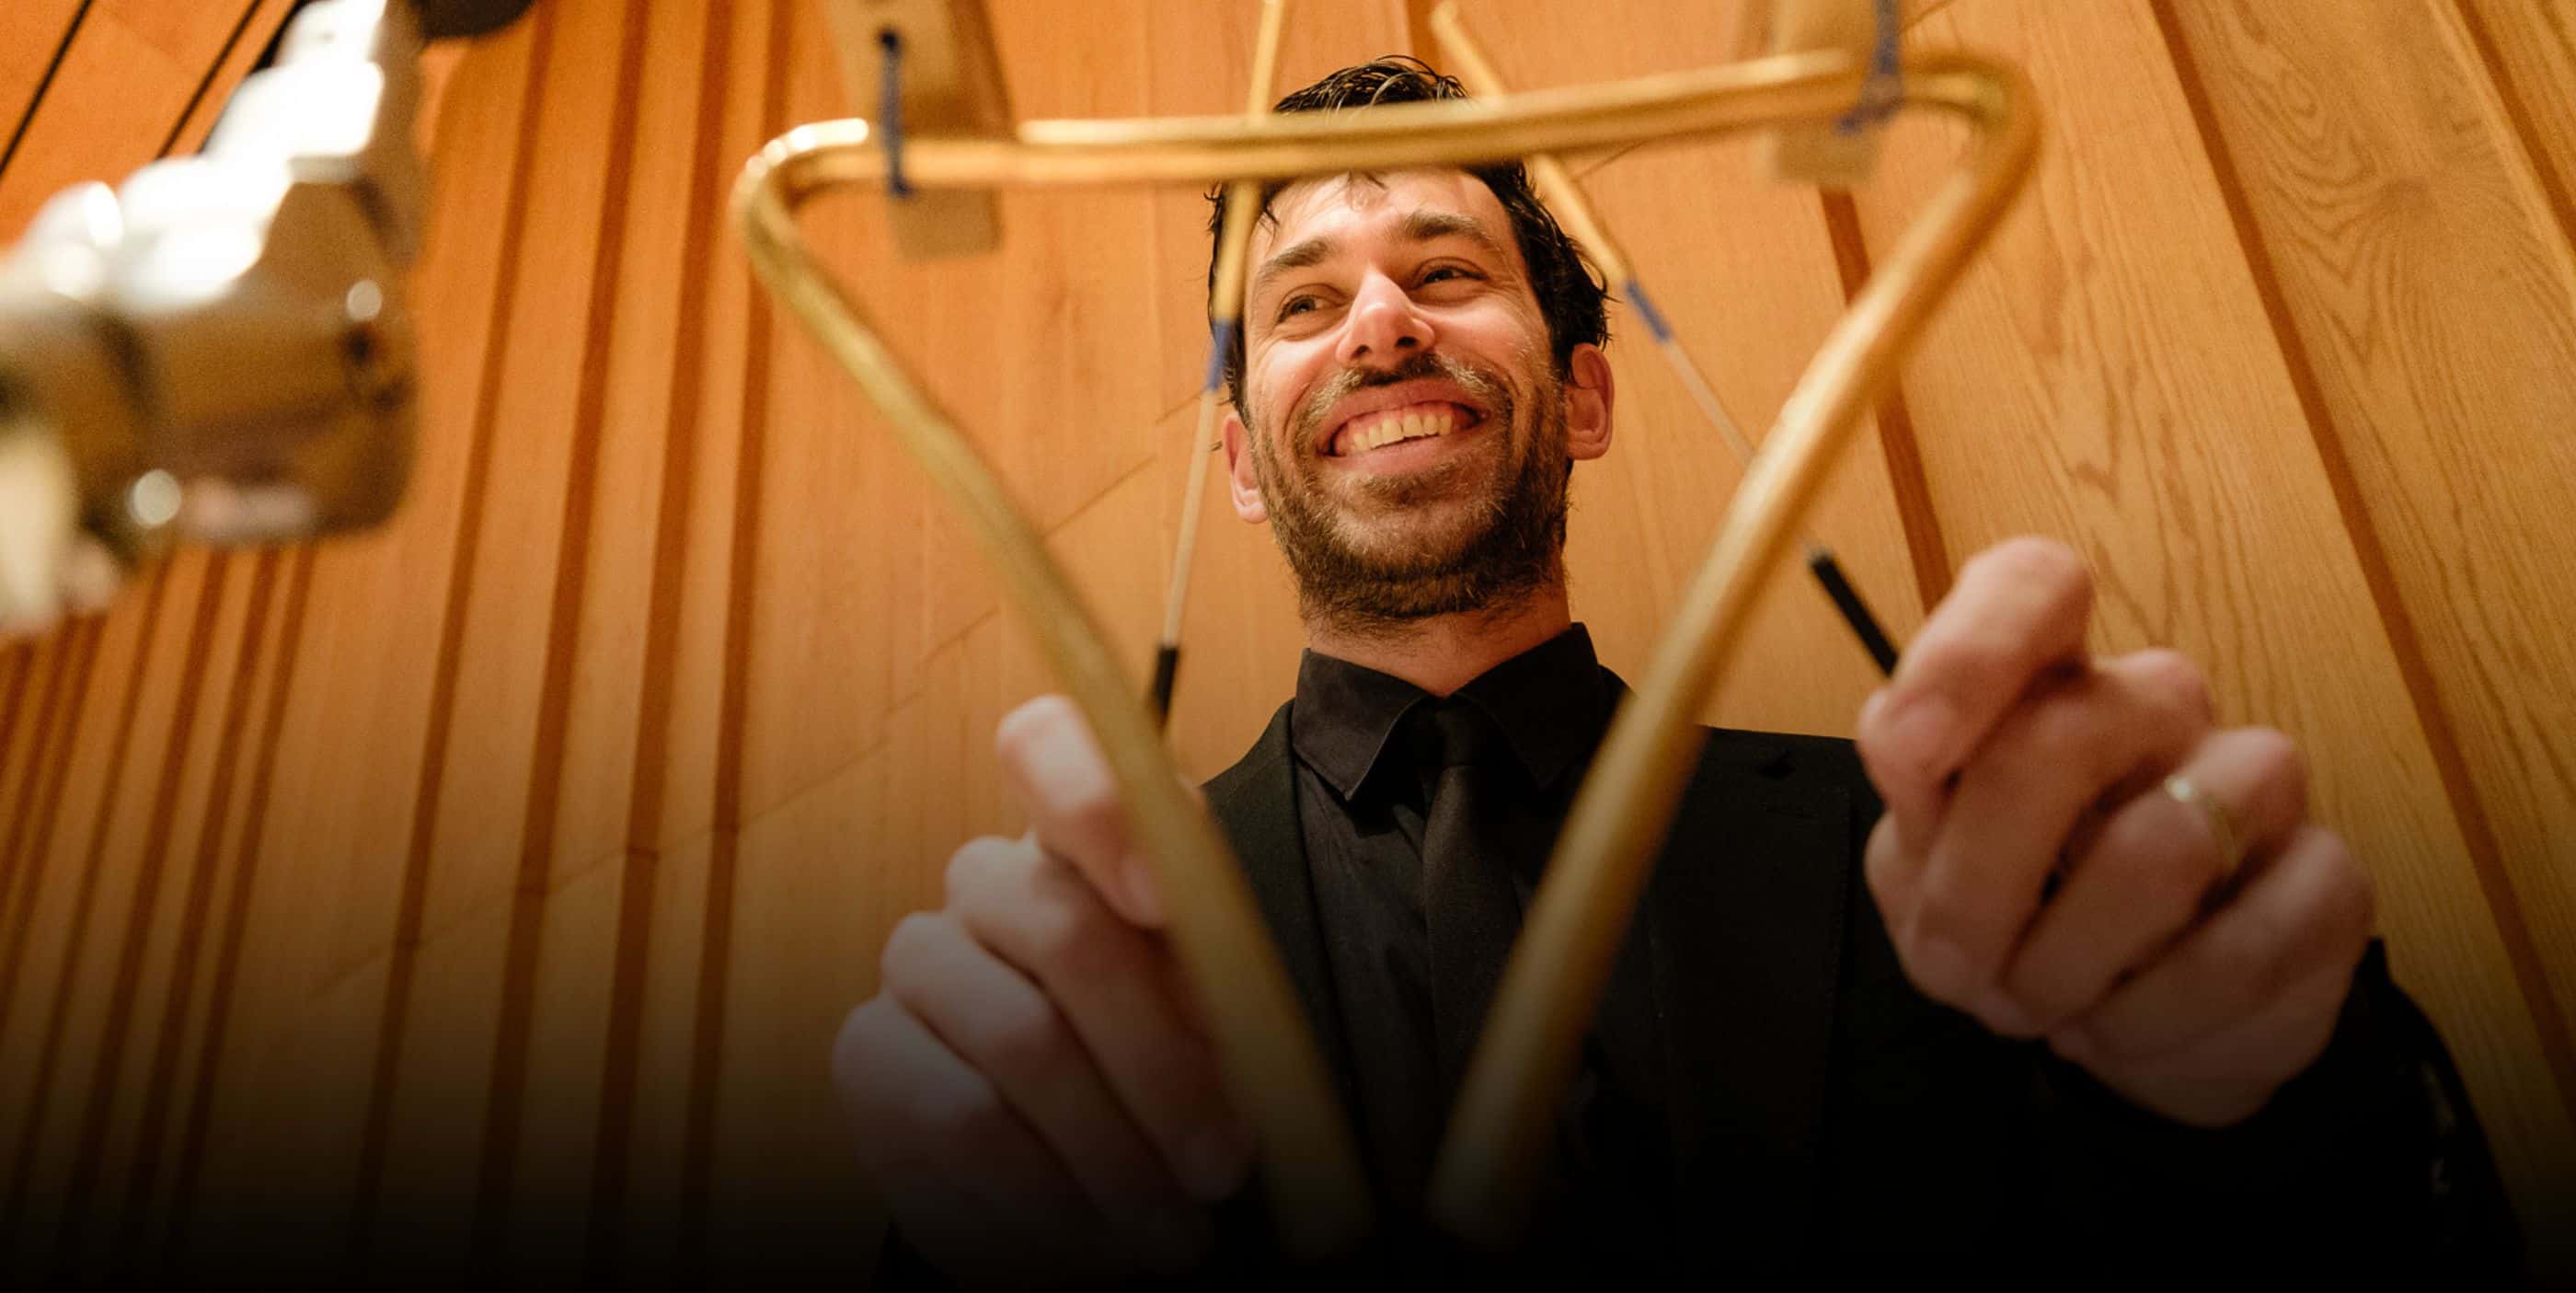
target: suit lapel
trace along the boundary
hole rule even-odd
[[[1838,742],[1722,731],[1714,733],[1657,870],[1644,915],[1667,1060],[1674,1157],[1685,1217],[1742,1226],[1729,1254],[1766,1267],[1794,1260],[1809,1239],[1804,1222],[1815,1214],[1828,1057],[1853,858],[1854,804],[1847,777],[1858,769]]]
[[[1282,705],[1247,757],[1206,785],[1209,808],[1231,840],[1327,1062],[1336,1077],[1345,1111],[1356,1108],[1353,1069],[1327,962],[1299,818],[1295,765],[1290,745],[1290,705]]]

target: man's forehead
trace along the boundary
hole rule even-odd
[[[1391,230],[1416,213],[1462,216],[1474,221],[1498,241],[1509,244],[1508,217],[1492,190],[1472,174],[1454,168],[1349,173],[1296,181],[1276,195],[1256,235],[1255,254],[1293,242],[1382,224]]]

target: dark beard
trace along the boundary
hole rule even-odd
[[[1258,435],[1256,471],[1275,540],[1296,577],[1304,619],[1352,636],[1387,636],[1418,620],[1449,614],[1504,610],[1529,593],[1562,583],[1569,466],[1561,389],[1549,376],[1526,410],[1531,420],[1514,469],[1475,502],[1475,521],[1448,550],[1382,555],[1349,542],[1305,455],[1315,430],[1302,418],[1291,439],[1300,451],[1293,480],[1282,480],[1268,432]],[[1521,412],[1499,379],[1427,353],[1391,372],[1341,377],[1308,400],[1308,409],[1321,411],[1352,390],[1429,377],[1454,381],[1487,403],[1493,430],[1512,435]],[[1451,493],[1459,475],[1477,464],[1455,462],[1401,479],[1368,483],[1367,494],[1383,506],[1402,508]]]

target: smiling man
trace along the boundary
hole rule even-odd
[[[2305,819],[2305,768],[2281,733],[2217,727],[2198,670],[2169,651],[2088,658],[2089,579],[2064,547],[2020,540],[1977,557],[1858,720],[1859,740],[1712,732],[1562,1108],[1546,1191],[1499,1274],[1540,1279],[1858,1270],[1934,1255],[2006,1278],[2172,1267],[2225,1282],[2249,1267],[2420,1267],[2493,1275],[2515,1262],[2516,1230],[2450,1060],[2371,942],[2372,888],[2340,839]],[[1269,192],[1225,438],[1237,513],[1271,529],[1295,576],[1309,641],[1294,693],[1247,756],[1207,786],[1299,989],[1359,1134],[1384,1232],[1358,1274],[1433,1276],[1478,1260],[1427,1234],[1418,1214],[1433,1153],[1492,990],[1575,789],[1623,691],[1571,616],[1562,559],[1572,469],[1611,451],[1614,401],[1602,290],[1515,167],[1330,176]],[[833,1071],[896,1222],[888,1268],[982,1282],[1266,1271],[1248,1170],[1259,1151],[1225,1100],[1107,769],[1071,707],[1046,697],[1005,721],[999,747],[1032,833],[959,849],[942,911],[908,917],[884,951],[884,993],[852,1012]],[[1281,110],[1346,110],[1457,93],[1411,60],[1379,60],[1292,94]]]

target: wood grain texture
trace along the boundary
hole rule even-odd
[[[2428,5],[2434,22],[2445,29],[2451,53],[2474,79],[2463,86],[2487,110],[2488,147],[2502,155],[2522,154],[2530,170],[2528,181],[2556,219],[2561,239],[2576,244],[2576,10],[2558,0],[2449,0],[2448,10],[2441,4]]]
[[[2576,1099],[2576,1057],[2568,1042],[2576,990],[2576,692],[2538,680],[2576,676],[2562,608],[2576,603],[2576,546],[2558,522],[2576,457],[2562,430],[2576,419],[2576,253],[2518,176],[2529,160],[2482,105],[2473,50],[2445,40],[2439,8],[2257,14],[2243,6],[2178,6],[2170,21],[2187,42],[2275,286],[2324,408],[2329,468],[2350,473],[2354,532],[2371,536],[2400,604],[2382,615],[2405,626],[2399,649],[2419,653],[2427,691],[2415,701],[2435,750],[2456,764],[2444,777],[2525,992],[2544,1012],[2541,1031],[2561,1090]],[[2454,61],[2388,57],[2384,50],[2447,48]]]
[[[258,1284],[492,1276],[660,1285],[865,1276],[882,1215],[840,1132],[823,1056],[896,920],[939,901],[944,860],[967,837],[1020,831],[990,748],[1001,715],[1054,683],[972,549],[864,402],[754,290],[722,212],[741,158],[792,121],[853,112],[814,3],[551,0],[506,34],[433,52],[427,119],[437,203],[415,292],[424,403],[411,497],[384,530],[311,549],[173,560],[107,615],[0,654],[0,1269],[14,1282],[223,1273]],[[2556,503],[2570,488],[2576,71],[2561,5],[2475,0],[2360,6],[1910,0],[1914,39],[1990,47],[2032,67],[2054,128],[2040,183],[1905,375],[1897,436],[1855,446],[1814,519],[1901,638],[1969,552],[2025,530],[2074,541],[2102,575],[2101,649],[2172,642],[2211,666],[2227,717],[2288,727],[2315,758],[2320,813],[2368,856],[2401,977],[2444,1025],[2532,1219],[2576,1158],[2548,1034],[2576,1024],[2568,727],[2570,553]],[[901,261],[875,194],[818,206],[807,228],[1018,493],[1143,680],[1186,473],[1208,465],[1188,439],[1204,348],[1205,198],[1177,192],[1005,195],[1001,252],[952,262]],[[1758,436],[1839,308],[1952,152],[1944,130],[1908,122],[1888,144],[1881,178],[1846,201],[1764,184],[1737,143],[1570,158],[1729,405]],[[0,181],[0,230],[69,178],[114,178],[196,138],[289,4],[95,0],[67,45],[78,0],[12,0],[0,17],[0,131],[29,127]],[[1640,661],[1740,473],[1618,306],[1618,450],[1578,475],[1571,558],[1577,607],[1614,667]],[[1012,101],[1026,117],[1237,112],[1258,11],[1252,0],[1017,0],[992,6]],[[1302,637],[1286,572],[1267,535],[1209,500],[1172,735],[1184,770],[1203,777],[1233,761],[1292,687]],[[1743,7],[1477,0],[1466,15],[1516,86],[1570,84],[1731,58]],[[1713,721],[1845,733],[1873,671],[1800,572],[1773,582]],[[1293,9],[1280,84],[1421,43],[1427,0],[1311,0]],[[2576,1270],[2553,1234],[2532,1226],[2546,1273]]]
[[[1986,0],[1952,7],[1926,24],[1926,38],[1987,46],[2031,68],[2052,123],[2035,189],[1950,304],[1905,380],[1937,502],[1960,552],[2022,530],[2056,534],[2086,554],[2100,582],[2095,647],[2179,646],[2208,667],[2224,719],[2287,729],[2313,756],[2315,816],[2346,836],[2379,883],[2381,917],[2399,975],[2440,1023],[2461,1061],[2516,1188],[2534,1204],[2563,1198],[2576,1161],[2566,1104],[2503,932],[2518,916],[2492,908],[2441,773],[2438,738],[2421,724],[2399,654],[2370,589],[2369,557],[2346,526],[2295,379],[2172,64],[2125,53],[2162,44],[2147,3],[2050,8]],[[1858,203],[1875,246],[1929,189],[1937,145],[1918,134]]]

